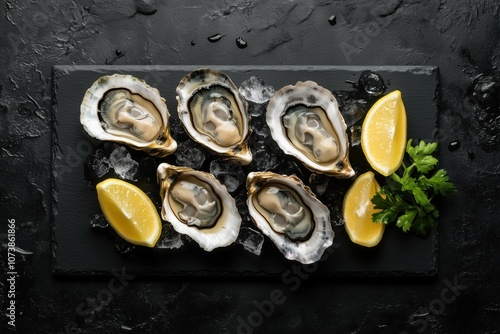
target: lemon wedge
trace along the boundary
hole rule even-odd
[[[97,184],[96,188],[101,209],[107,221],[120,236],[127,241],[134,244],[150,247],[154,247],[161,234],[162,224],[157,210],[150,198],[139,188],[127,182],[117,179],[110,178]]]
[[[382,175],[387,176],[395,172],[400,166],[404,156],[407,133],[407,120],[405,108],[401,96],[401,92],[396,90],[379,99],[370,109],[367,113],[362,125],[361,140],[361,145],[364,153],[371,167]]]
[[[373,222],[371,217],[373,213],[380,211],[374,209],[374,205],[370,199],[381,189],[375,178],[374,173],[370,171],[359,176],[348,190],[344,198],[343,207],[343,214],[345,222],[345,228],[352,242],[367,247],[372,247],[377,245],[382,238],[385,229],[385,225],[381,223],[377,223]]]

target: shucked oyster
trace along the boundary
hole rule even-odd
[[[248,146],[248,140],[251,132],[250,119],[248,112],[248,104],[229,77],[220,72],[209,69],[198,69],[185,76],[180,82],[177,88],[178,111],[181,122],[191,138],[215,154],[221,155],[245,165],[251,162],[252,156]]]
[[[308,264],[318,261],[324,252],[333,242],[334,234],[330,222],[330,213],[327,207],[320,202],[308,187],[304,185],[300,179],[295,176],[280,175],[270,172],[251,172],[247,178],[248,203],[249,212],[254,222],[259,229],[272,240],[287,259],[296,260],[304,264]]]
[[[241,218],[236,207],[235,201],[229,194],[226,189],[212,174],[194,170],[190,168],[173,166],[163,162],[158,166],[157,177],[161,187],[160,194],[162,198],[162,218],[170,223],[177,232],[188,235],[200,245],[205,251],[211,251],[215,248],[229,245],[235,241],[239,233]]]
[[[169,113],[164,100],[157,89],[151,87],[141,80],[129,75],[113,74],[115,75],[101,77],[87,90],[81,105],[80,121],[89,135],[102,141],[113,141],[125,144],[135,149],[145,151],[151,155],[163,157],[174,152],[178,146],[170,134],[169,125]]]
[[[340,112],[335,97],[327,90],[311,81],[306,81],[284,87],[276,92],[268,104],[266,118],[273,138],[284,152],[294,156],[304,163],[306,167],[315,172],[342,178],[348,178],[355,175],[348,158],[349,148],[348,138],[346,132],[346,125]]]

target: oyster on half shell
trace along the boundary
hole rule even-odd
[[[163,162],[157,168],[157,178],[161,188],[160,193],[162,200],[162,208],[161,215],[163,219],[169,222],[178,233],[187,235],[197,242],[205,251],[211,251],[215,248],[227,246],[233,243],[239,234],[241,219],[234,200],[225,188],[212,174],[194,170],[190,168],[174,166]]]
[[[89,135],[97,139],[105,141],[112,141],[127,145],[135,149],[144,151],[154,156],[164,157],[174,152],[178,146],[171,136],[169,126],[169,113],[164,100],[158,90],[148,85],[143,81],[130,75],[115,74],[108,76],[103,76],[96,80],[86,92],[81,105],[80,121]]]
[[[311,171],[341,178],[349,178],[355,175],[349,161],[349,144],[344,120],[339,110],[337,101],[331,92],[311,81],[306,81],[283,87],[274,94],[267,107],[266,120],[273,138],[285,153],[296,157]]]
[[[270,172],[251,172],[247,178],[247,188],[248,194],[247,203],[251,217],[257,227],[274,242],[287,259],[296,260],[304,264],[314,263],[320,259],[325,249],[332,245],[334,236],[330,221],[330,213],[327,207],[319,201],[309,187],[305,186],[298,177],[281,175]]]
[[[177,96],[179,117],[186,131],[190,137],[213,153],[226,157],[244,165],[249,164],[253,158],[247,143],[251,134],[250,117],[248,110],[248,104],[229,77],[223,73],[210,69],[197,69],[185,76],[180,82],[176,90]]]

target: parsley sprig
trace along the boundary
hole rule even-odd
[[[425,143],[422,139],[417,146],[412,146],[412,139],[407,142],[406,151],[411,161],[409,167],[402,163],[402,174],[393,173],[387,178],[386,183],[378,193],[371,200],[376,209],[383,210],[372,215],[372,221],[387,224],[394,223],[405,232],[411,231],[421,236],[425,236],[436,227],[437,219],[439,215],[438,209],[432,204],[432,200],[439,195],[446,196],[457,192],[455,186],[450,182],[445,170],[440,169],[431,175],[439,160],[432,155],[437,147],[437,143]]]

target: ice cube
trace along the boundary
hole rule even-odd
[[[109,159],[110,163],[113,165],[120,162],[120,160],[125,159],[126,159],[128,154],[130,157],[130,155],[126,148],[122,146],[117,146],[119,147],[115,147],[111,153]]]
[[[242,170],[241,166],[235,164],[229,161],[221,160],[216,159],[211,162],[210,167],[210,171],[220,182],[224,184],[229,192],[232,192],[236,190],[246,178],[246,174]]]
[[[361,136],[361,127],[362,126],[356,125],[349,128],[350,137],[351,147],[354,147],[359,145],[360,144]]]
[[[266,109],[267,104],[264,103],[262,104],[250,102],[249,105],[249,114],[253,117],[258,117],[262,115]]]
[[[130,154],[126,148],[122,146],[117,148],[110,154],[109,161],[110,166],[114,169],[115,173],[121,178],[127,180],[133,180],[136,173],[140,164],[137,161],[133,160]]]
[[[136,161],[132,160],[127,160],[125,161],[124,161],[114,165],[114,167],[115,173],[119,175],[122,179],[127,180],[134,180],[135,173],[136,173],[138,168],[138,164]]]
[[[376,97],[381,95],[386,89],[386,87],[383,78],[378,74],[374,72],[368,70],[363,72],[360,76],[358,82],[358,86],[361,91],[369,96],[374,96]]]
[[[348,127],[353,125],[357,122],[362,118],[363,118],[367,110],[366,105],[367,101],[363,99],[353,99],[351,100],[346,100],[344,105],[340,109],[342,115],[347,126]]]
[[[225,175],[224,182],[224,184],[229,192],[233,192],[234,191],[239,187],[240,183],[240,181],[231,175],[227,174],[229,175]]]
[[[256,255],[260,255],[262,248],[264,240],[264,236],[258,231],[248,227],[242,227],[238,236],[237,243],[242,245],[245,250],[250,252]]]
[[[244,97],[249,101],[254,103],[261,104],[265,103],[271,99],[275,92],[275,89],[271,86],[265,84],[262,78],[256,76],[252,76],[240,85],[239,90]]]
[[[186,142],[180,142],[177,149],[176,154],[176,161],[177,165],[182,166],[186,166],[195,169],[200,169],[204,162],[206,158],[206,153],[201,150],[194,145],[190,140]]]

